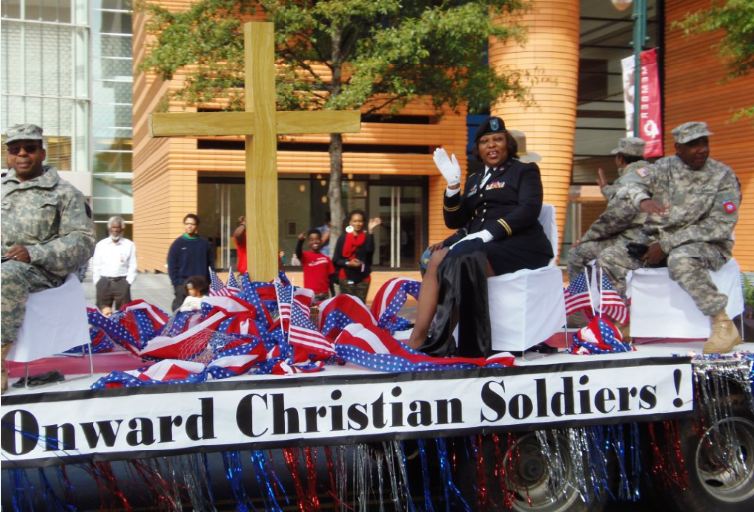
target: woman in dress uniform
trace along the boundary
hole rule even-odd
[[[506,130],[503,119],[490,116],[475,133],[475,155],[482,163],[478,171],[469,173],[462,192],[460,183],[461,169],[454,155],[448,156],[442,147],[434,151],[434,162],[448,183],[444,197],[443,213],[446,226],[458,230],[452,237],[431,246],[432,254],[422,284],[418,303],[416,323],[409,342],[410,346],[437,355],[489,356],[491,348],[486,278],[523,269],[536,269],[547,265],[553,255],[551,246],[538,220],[543,198],[543,191],[539,168],[535,163],[525,163],[517,159],[517,142]],[[457,350],[451,334],[460,317],[460,344]]]

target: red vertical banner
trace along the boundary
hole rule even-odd
[[[648,158],[663,156],[662,129],[662,116],[660,86],[658,70],[657,53],[656,48],[641,52],[640,101],[639,136],[646,141],[646,146],[644,156]]]

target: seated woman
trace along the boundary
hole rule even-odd
[[[523,269],[534,269],[546,266],[553,256],[551,245],[538,221],[543,195],[542,183],[538,166],[534,163],[524,163],[518,160],[516,140],[506,131],[503,119],[491,117],[480,126],[475,135],[475,154],[483,165],[478,171],[469,173],[462,193],[460,185],[461,170],[454,154],[449,158],[443,148],[435,150],[434,161],[447,182],[443,211],[446,226],[459,230],[453,236],[430,247],[432,253],[422,284],[418,302],[415,326],[408,343],[412,347],[437,355],[489,356],[491,348],[486,278]],[[456,350],[451,334],[460,317],[460,344]]]

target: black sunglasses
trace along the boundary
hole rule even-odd
[[[29,154],[37,152],[41,147],[36,144],[23,144],[25,145],[8,146],[7,151],[12,155],[18,155],[22,147],[26,153]]]

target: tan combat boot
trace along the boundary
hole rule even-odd
[[[711,318],[711,335],[705,343],[702,350],[705,354],[730,352],[735,346],[742,343],[740,335],[734,324],[724,310]]]
[[[8,344],[2,344],[1,357],[1,390],[0,392],[4,393],[8,386],[8,373],[5,361],[8,354],[12,346],[9,342]]]

